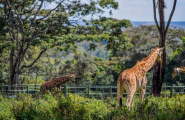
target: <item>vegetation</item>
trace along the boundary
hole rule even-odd
[[[48,94],[41,97],[41,99],[39,95],[33,96],[28,95],[24,94],[20,94],[19,98],[10,99],[4,98],[0,95],[0,119],[4,120],[13,119],[17,119],[22,120],[27,119],[27,120],[62,119],[72,119],[79,120],[84,119],[96,120],[111,119],[115,120],[120,119],[136,119],[134,118],[141,119],[169,119],[173,120],[177,119],[181,119],[185,117],[185,96],[179,94],[171,98],[165,97],[155,98],[151,96],[146,97],[143,104],[141,105],[138,104],[139,101],[138,96],[135,96],[133,109],[129,112],[125,105],[121,108],[116,108],[116,98],[106,98],[99,100],[94,98],[90,99],[71,94],[67,98],[63,97],[57,98],[53,98],[51,94]],[[126,100],[124,97],[123,101],[125,102]]]
[[[123,30],[123,34],[127,34],[127,38],[130,39],[130,43],[134,46],[128,50],[120,49],[122,48],[117,49],[116,53],[111,52],[111,50],[107,51],[106,47],[107,43],[106,41],[102,41],[102,47],[97,45],[96,50],[88,50],[89,48],[90,42],[86,42],[86,41],[78,43],[78,52],[73,53],[69,53],[60,51],[56,51],[51,49],[43,53],[42,57],[34,65],[27,69],[23,69],[19,79],[21,84],[40,84],[44,81],[50,80],[54,77],[56,77],[68,74],[69,72],[73,72],[77,74],[75,83],[66,83],[72,85],[74,84],[79,85],[117,85],[116,83],[118,75],[124,70],[132,67],[139,61],[143,58],[147,57],[153,47],[157,46],[159,33],[157,32],[157,28],[154,26],[141,26],[135,27],[131,27]],[[185,85],[184,74],[182,73],[175,77],[173,81],[170,80],[171,74],[173,67],[180,66],[184,66],[184,40],[185,32],[183,29],[175,28],[170,28],[166,37],[166,50],[167,54],[166,71],[163,84],[172,85],[172,84],[179,85]],[[8,83],[9,77],[9,73],[8,56],[7,52],[2,52],[3,56],[0,56],[0,62],[1,60],[0,69],[0,82],[6,84]],[[37,51],[40,51],[36,46],[28,51],[25,58],[22,62],[26,64],[29,63],[37,57],[37,54],[33,54]],[[147,74],[148,81],[147,85],[152,85],[153,67]],[[94,44],[99,45],[98,42]]]
[[[151,51],[158,43],[160,35],[156,26],[144,26],[132,27],[130,20],[120,20],[113,18],[108,18],[101,16],[104,8],[110,9],[110,15],[111,13],[111,9],[118,9],[118,3],[113,0],[92,0],[86,3],[74,1],[63,0],[57,2],[54,0],[37,0],[31,1],[11,0],[9,1],[3,1],[0,6],[0,57],[0,83],[5,84],[40,84],[53,78],[65,75],[71,72],[76,73],[76,82],[74,83],[69,82],[66,84],[75,85],[116,85],[118,75],[123,71],[132,67],[139,61],[148,55]],[[174,81],[170,81],[171,72],[173,67],[184,65],[184,41],[185,31],[174,27],[166,30],[165,46],[166,54],[166,63],[164,80],[163,84],[172,85],[170,84],[185,85],[184,75],[182,74],[175,77]],[[153,68],[147,73],[148,85],[152,85]],[[56,2],[56,8],[50,9],[43,6],[54,3]],[[99,19],[84,19],[90,15],[99,15]]]
[[[114,9],[118,9],[118,3],[113,0],[92,0],[87,3],[84,3],[80,1],[72,1],[64,0],[60,1],[50,0],[37,0],[31,1],[12,0],[8,1],[3,1],[0,6],[0,19],[2,19],[0,32],[1,46],[0,48],[1,54],[5,54],[6,51],[10,51],[6,55],[9,59],[7,63],[9,63],[8,72],[9,70],[8,79],[8,84],[11,85],[16,84],[20,85],[20,75],[24,73],[37,62],[40,57],[48,50],[53,50],[59,52],[76,52],[77,47],[76,43],[86,41],[91,41],[89,48],[94,50],[96,47],[95,43],[99,43],[103,40],[108,42],[106,49],[108,50],[112,49],[114,52],[118,48],[127,49],[131,46],[128,39],[125,34],[122,34],[121,27],[127,27],[131,26],[130,21],[126,20],[118,20],[110,18],[102,17],[101,19],[95,20],[91,19],[87,21],[83,18],[89,15],[100,15],[104,12],[102,8]],[[57,5],[52,9],[50,9],[44,6],[54,3]],[[78,19],[82,19],[86,24],[85,26],[78,24]],[[121,44],[115,43],[115,40],[118,40]]]

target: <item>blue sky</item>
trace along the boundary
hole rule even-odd
[[[113,10],[113,14],[112,17],[119,19],[128,19],[132,21],[154,21],[153,12],[153,0],[114,0],[119,3],[119,9],[117,10]],[[176,8],[174,14],[172,18],[172,21],[185,21],[185,0],[177,0],[177,3]],[[165,21],[167,21],[171,12],[173,6],[174,0],[165,0],[167,8],[166,10],[165,8]],[[106,10],[105,16],[109,16],[108,14],[108,10]]]
[[[109,13],[110,10],[104,9],[105,11],[106,12],[102,15],[100,16],[112,17],[118,19],[127,19],[131,21],[154,21],[153,14],[153,0],[114,0],[119,3],[119,8],[116,10],[112,10],[113,15],[110,16]],[[172,21],[185,21],[185,0],[177,0],[177,3],[176,8],[174,14],[172,18]],[[174,0],[165,0],[167,8],[165,10],[165,21],[167,21],[171,12],[173,6]],[[82,2],[86,2],[90,0],[81,0]],[[49,6],[52,7],[50,6],[54,7],[54,5]],[[156,11],[157,13],[159,12],[157,11]],[[158,18],[158,13],[157,16]],[[87,19],[89,18],[88,16]]]

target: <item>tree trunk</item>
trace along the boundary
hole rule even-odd
[[[10,73],[8,85],[13,85],[13,59],[14,51],[14,47],[12,47],[10,51],[9,64],[9,75]]]
[[[152,84],[152,93],[155,97],[159,97],[160,95],[161,90],[165,72],[166,60],[165,45],[165,35],[166,37],[165,30],[165,16],[164,11],[165,5],[164,0],[158,0],[158,9],[160,22],[159,31],[160,36],[159,41],[159,45],[160,47],[164,47],[163,51],[162,62],[163,63],[158,63],[157,61],[154,67],[153,77]]]
[[[165,3],[164,0],[158,0],[157,5],[158,3],[158,8],[160,23],[160,24],[159,26],[157,21],[156,14],[156,9],[155,0],[153,0],[154,15],[154,19],[160,35],[159,42],[159,46],[164,47],[163,52],[162,59],[162,63],[157,63],[156,61],[156,64],[154,66],[153,78],[152,83],[152,93],[155,97],[159,97],[161,92],[162,84],[164,77],[165,73],[166,59],[165,44],[165,40],[168,28],[172,18],[173,14],[175,10],[177,0],[174,0],[173,8],[172,10],[169,18],[168,21],[166,28],[165,27],[165,17],[164,10],[166,6],[165,7]]]
[[[16,83],[19,87],[20,84],[19,77],[19,72],[20,62],[19,49],[19,28],[17,28],[16,42],[17,52],[17,61],[16,70],[16,74],[15,85]],[[17,27],[19,24],[19,20],[17,17]]]

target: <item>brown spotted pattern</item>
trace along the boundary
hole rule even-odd
[[[157,58],[158,57],[159,57],[159,61],[161,64],[161,59],[163,48],[156,47],[149,56],[143,59],[139,62],[137,62],[135,66],[133,68],[129,69],[126,70],[122,72],[119,76],[117,80],[117,106],[120,107],[120,101],[122,97],[125,90],[126,90],[127,94],[127,98],[126,105],[129,109],[130,111],[130,105],[134,106],[133,105],[133,99],[137,91],[139,92],[139,100],[141,104],[143,101],[144,96],[146,89],[147,80],[146,75],[147,71],[151,69],[151,68],[154,64]]]
[[[181,66],[182,67],[177,67],[173,68],[172,73],[171,79],[173,80],[176,75],[180,73],[180,72],[185,73],[185,67]]]
[[[43,83],[40,87],[40,91],[42,94],[46,94],[46,90],[48,90],[52,93],[54,94],[52,95],[57,94],[58,97],[59,95],[59,94],[61,91],[61,85],[65,83],[70,80],[73,81],[75,81],[75,74],[71,74],[73,73],[70,74],[62,77],[53,78],[51,81],[47,81]],[[57,91],[55,93],[55,89],[56,87]]]

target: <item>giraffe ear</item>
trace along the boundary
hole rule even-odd
[[[163,51],[164,47],[160,48],[159,52],[160,51]]]
[[[155,50],[156,49],[152,48],[151,51]]]

